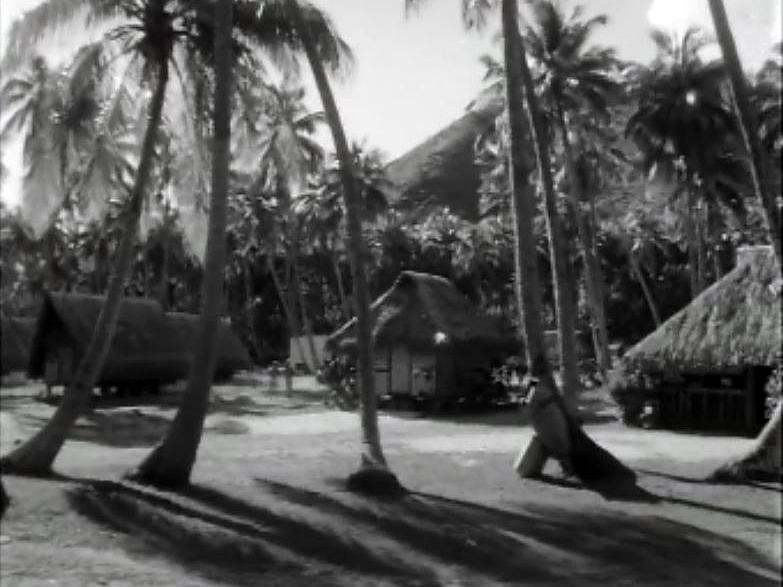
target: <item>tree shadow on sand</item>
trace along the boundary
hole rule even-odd
[[[365,524],[415,549],[446,561],[466,566],[499,579],[518,578],[546,580],[544,576],[554,565],[535,545],[545,545],[544,554],[550,549],[591,560],[594,572],[605,575],[608,585],[621,579],[631,584],[724,585],[777,585],[778,568],[744,544],[692,526],[655,516],[631,516],[616,512],[581,512],[557,507],[523,508],[513,511],[425,494],[413,494],[400,500],[383,502],[366,500],[346,492],[337,497],[257,478],[259,485],[283,499],[305,506],[333,512],[352,525]],[[575,571],[567,570],[554,584],[582,584]],[[590,577],[584,576],[584,583],[590,583]]]
[[[602,585],[623,582],[635,585],[777,585],[778,570],[772,563],[742,543],[689,525],[656,516],[634,515],[607,511],[583,513],[572,508],[523,506],[503,509],[426,494],[412,494],[396,499],[377,500],[334,489],[317,491],[257,478],[255,490],[240,489],[242,497],[204,486],[193,486],[179,493],[164,492],[123,482],[82,482],[69,496],[79,512],[101,523],[111,525],[154,547],[156,552],[186,562],[190,570],[211,576],[218,569],[224,582],[231,573],[251,572],[256,581],[265,573],[283,571],[317,586],[309,577],[318,576],[330,585],[369,583],[361,577],[387,580],[396,585],[445,585],[457,575],[468,584],[487,584],[494,582],[557,585]],[[233,584],[251,584],[235,577]]]
[[[97,522],[128,534],[154,547],[158,553],[186,563],[188,568],[208,577],[239,585],[257,585],[259,576],[271,572],[304,577],[311,574],[304,568],[303,561],[321,564],[333,572],[395,579],[395,584],[436,585],[426,568],[407,564],[384,553],[372,551],[350,536],[350,531],[340,532],[278,513],[270,508],[246,502],[208,487],[192,486],[179,493],[165,492],[124,482],[73,480],[80,483],[68,496],[77,511]],[[308,576],[306,583],[310,585],[334,585],[331,581],[321,582],[315,577]]]

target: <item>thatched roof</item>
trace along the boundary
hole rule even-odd
[[[482,315],[458,289],[447,279],[433,275],[408,271],[403,271],[392,286],[371,305],[374,344],[381,346],[397,343],[420,349],[433,349],[436,345],[436,334],[440,339],[444,334],[446,338],[437,344],[446,345],[472,344],[477,352],[484,350],[500,350],[519,351],[519,345],[510,326],[493,317]],[[356,347],[356,321],[354,317],[327,339],[326,348],[336,351],[349,351]]]
[[[160,305],[155,300],[127,297],[122,300],[116,332],[112,341],[99,381],[174,381],[188,371],[188,357],[183,342],[175,329],[171,328]],[[42,377],[45,370],[46,339],[53,331],[64,335],[64,340],[79,356],[86,350],[105,297],[85,294],[47,292],[38,318],[31,354],[29,376]]]
[[[35,329],[35,320],[30,318],[8,317],[3,314],[0,318],[0,373],[4,374],[14,371],[26,371],[28,366],[30,351]]]
[[[463,116],[390,163],[386,168],[386,175],[392,186],[386,195],[391,202],[401,208],[417,208],[434,205],[447,206],[454,212],[470,219],[478,218],[478,189],[480,185],[480,172],[474,161],[474,143],[477,137],[487,130],[503,109],[503,101],[501,96],[491,93],[480,97]]]
[[[157,301],[143,298],[128,297],[123,299],[116,332],[98,382],[126,382],[147,381],[170,382],[186,377],[192,352],[197,315],[164,313]],[[29,376],[42,378],[45,368],[46,338],[55,333],[63,335],[62,341],[75,350],[77,356],[83,353],[90,339],[105,297],[92,295],[47,292],[37,321],[31,353]],[[221,324],[218,335],[220,351],[216,373],[230,374],[249,365],[248,353],[227,325]]]
[[[216,366],[216,374],[229,374],[249,367],[251,363],[247,350],[238,337],[227,322],[221,321],[218,326],[218,354]],[[199,315],[186,313],[170,312],[165,315],[190,349],[196,335]]]
[[[757,247],[752,251],[740,251],[736,268],[704,291],[687,306],[669,319],[651,334],[627,351],[624,358],[627,363],[651,370],[695,371],[699,372],[775,364],[778,359],[781,347],[781,313],[780,274],[774,254],[770,247]]]

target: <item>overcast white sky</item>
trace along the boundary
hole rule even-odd
[[[349,137],[366,138],[369,145],[380,148],[390,157],[400,155],[459,116],[480,88],[483,70],[477,59],[482,53],[499,52],[492,40],[499,27],[496,16],[483,34],[464,31],[460,19],[460,0],[429,0],[419,12],[405,17],[403,0],[314,0],[328,11],[341,34],[353,48],[356,58],[356,67],[351,77],[334,88]],[[650,25],[683,27],[693,23],[711,29],[707,0],[583,0],[589,15],[603,13],[609,15],[610,23],[595,36],[595,42],[616,47],[621,58],[646,61],[654,52],[649,36]],[[780,37],[780,0],[725,0],[739,49],[746,67],[755,68],[769,55],[772,43]],[[0,41],[4,47],[6,30],[16,17],[38,4],[41,0],[0,0]],[[9,149],[2,157],[11,172],[2,189],[2,199],[11,204],[18,199],[19,149]],[[48,43],[44,50],[51,59],[67,54],[67,46],[84,41],[84,31],[67,31]],[[316,93],[311,91],[309,101],[313,108],[319,108]]]

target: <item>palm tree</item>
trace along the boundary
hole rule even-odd
[[[287,272],[287,296],[281,298],[292,339],[301,347],[300,335],[304,334],[309,346],[310,355],[316,361],[317,355],[301,280],[301,228],[292,206],[292,197],[304,188],[308,174],[315,172],[323,160],[323,150],[313,137],[319,123],[323,121],[323,112],[308,112],[303,102],[304,90],[287,79],[280,87],[267,84],[258,78],[243,81],[239,94],[239,101],[243,106],[236,115],[239,131],[234,147],[236,154],[234,168],[255,183],[255,192],[263,191],[275,193],[277,203],[274,207],[279,222],[274,233],[286,241],[282,249],[286,258]],[[280,284],[272,267],[275,284]],[[281,296],[285,290],[278,288]],[[270,245],[276,239],[269,239]],[[310,361],[304,363],[310,368]]]
[[[658,47],[658,55],[652,66],[640,72],[638,88],[640,97],[638,108],[628,121],[627,134],[631,136],[646,156],[650,167],[659,170],[679,168],[678,182],[682,185],[687,200],[686,229],[689,242],[689,262],[691,267],[692,295],[699,293],[706,285],[705,255],[700,252],[704,239],[699,237],[703,227],[704,192],[701,187],[711,182],[710,172],[721,167],[715,164],[715,159],[731,150],[736,124],[722,89],[726,77],[723,63],[716,61],[705,63],[698,54],[709,43],[697,29],[691,28],[680,37],[669,36],[656,30],[652,36]]]
[[[575,410],[575,404],[580,385],[578,368],[576,326],[577,308],[575,275],[570,263],[569,247],[565,238],[557,203],[551,164],[549,132],[542,114],[538,109],[538,102],[534,99],[532,109],[528,99],[529,128],[537,162],[537,166],[544,203],[544,217],[549,241],[549,257],[552,270],[552,285],[556,316],[563,394],[570,409]],[[485,56],[484,61],[488,68],[487,76],[504,75],[504,68]],[[535,92],[530,71],[522,73],[526,93]]]
[[[207,70],[211,57],[214,30],[209,3],[181,0],[82,0],[48,0],[14,24],[9,34],[9,43],[3,65],[9,67],[18,61],[26,42],[32,44],[53,26],[78,20],[79,9],[86,8],[88,19],[122,18],[125,22],[106,34],[103,43],[128,53],[128,64],[119,79],[126,83],[129,71],[140,72],[142,83],[153,85],[138,165],[123,217],[123,236],[115,256],[115,263],[106,298],[90,341],[64,399],[48,424],[31,439],[6,457],[2,463],[20,473],[43,474],[48,472],[68,433],[87,401],[104,362],[119,314],[124,286],[132,263],[136,230],[154,160],[170,71],[175,71],[183,87],[187,112],[192,105],[201,112],[209,93]],[[287,23],[283,0],[267,0],[262,11],[256,2],[245,2],[236,7],[234,25],[240,32],[232,42],[237,65],[252,71],[257,66],[251,48],[275,48],[274,55],[288,54],[284,49],[296,49],[300,44]],[[318,47],[327,54],[335,55],[341,44],[331,36],[331,26],[314,11],[309,11],[307,22],[327,39]],[[186,168],[187,180],[180,178],[183,200],[199,191],[192,176],[204,176],[201,166],[193,163]],[[193,133],[198,140],[203,138],[204,130],[195,117]],[[191,145],[200,151],[202,142]]]
[[[226,246],[225,234],[228,198],[231,130],[232,71],[234,58],[232,51],[233,0],[222,0],[215,3],[214,65],[215,77],[213,124],[214,131],[212,153],[212,196],[210,200],[209,223],[203,284],[201,319],[186,389],[177,413],[162,442],[146,458],[132,476],[136,480],[158,486],[179,487],[188,484],[201,438],[217,356],[217,329],[223,304],[223,275]]]
[[[525,144],[526,132],[523,111],[527,105],[528,115],[535,120],[531,130],[544,129],[531,75],[527,65],[526,55],[519,28],[519,13],[517,0],[501,0],[501,19],[503,35],[506,107],[510,131],[510,151],[509,160],[515,239],[515,284],[529,372],[536,383],[527,399],[536,435],[533,441],[517,462],[517,472],[522,476],[535,476],[540,474],[549,455],[558,459],[565,470],[588,480],[634,480],[635,475],[611,455],[592,441],[570,414],[556,386],[543,342],[536,246],[533,228],[534,204],[534,189],[529,180],[533,167]],[[464,20],[471,26],[484,24],[487,10],[494,4],[491,0],[467,1],[462,3]],[[549,153],[539,141],[536,147],[538,152]],[[543,134],[536,137],[540,142]]]
[[[128,136],[128,117],[129,103],[123,90],[112,94],[99,81],[106,59],[102,46],[96,43],[82,48],[67,67],[53,71],[42,57],[33,57],[29,70],[11,76],[5,83],[0,93],[10,113],[0,131],[0,141],[5,142],[14,136],[22,135],[25,172],[23,184],[22,216],[38,236],[51,224],[53,217],[62,207],[74,212],[78,208],[84,213],[105,211],[106,194],[123,187],[123,181],[130,173],[130,152],[134,147]]]
[[[304,11],[298,0],[286,0],[294,22],[301,37],[323,106],[335,146],[345,201],[346,219],[353,284],[354,300],[357,324],[358,376],[361,415],[362,447],[360,469],[349,478],[349,485],[360,490],[364,489],[385,492],[400,492],[400,486],[395,475],[390,471],[382,450],[377,415],[377,398],[374,387],[369,293],[364,269],[365,249],[361,227],[361,201],[356,171],[337,106],[311,31],[304,19]]]
[[[42,475],[48,473],[72,426],[85,406],[108,353],[109,345],[117,324],[125,282],[132,262],[134,238],[148,179],[153,163],[155,137],[161,120],[168,77],[168,67],[174,33],[162,3],[147,3],[143,11],[135,15],[145,17],[145,22],[155,24],[149,30],[138,29],[139,35],[134,39],[130,36],[132,29],[119,30],[117,36],[148,58],[146,78],[154,86],[138,167],[124,214],[123,225],[124,235],[119,244],[115,259],[116,264],[109,283],[106,299],[99,314],[93,334],[63,399],[54,415],[38,433],[2,460],[2,469],[18,473]],[[103,15],[116,14],[128,8],[126,4],[119,2],[90,8]],[[23,17],[12,30],[11,36],[34,25],[40,28],[41,22],[31,23]],[[50,2],[54,7],[60,3]]]
[[[596,355],[604,376],[611,367],[606,321],[602,296],[603,280],[593,246],[593,230],[590,220],[591,201],[590,194],[579,170],[580,162],[570,138],[575,128],[566,121],[568,116],[589,110],[590,117],[599,117],[606,121],[609,117],[608,107],[611,99],[618,91],[619,85],[611,76],[612,69],[616,69],[616,61],[611,50],[585,46],[594,28],[607,22],[603,15],[582,21],[582,7],[577,6],[567,18],[551,0],[540,0],[533,5],[534,25],[525,31],[525,43],[531,57],[538,67],[538,85],[553,109],[552,118],[560,136],[571,199],[584,261],[586,290],[596,344]]]
[[[746,81],[722,0],[709,0],[711,14],[728,73],[733,96],[733,103],[745,147],[751,158],[751,171],[754,191],[763,208],[770,236],[779,266],[783,272],[783,255],[781,251],[781,237],[780,208],[776,201],[778,193],[774,188],[771,179],[771,163],[762,146],[756,114],[752,107]],[[722,466],[714,475],[719,478],[741,479],[747,476],[750,466],[761,457],[766,450],[776,443],[780,443],[783,402],[779,402],[772,416],[757,438],[750,450],[739,458],[731,460]],[[778,460],[780,455],[778,448]]]
[[[343,317],[346,321],[353,316],[343,281],[340,256],[345,247],[345,223],[346,217],[343,193],[338,164],[321,167],[319,172],[311,181],[310,187],[294,198],[293,209],[302,223],[303,227],[319,247],[330,256],[343,312]],[[376,222],[388,209],[388,203],[384,194],[384,189],[388,183],[384,171],[381,153],[354,142],[351,147],[351,151],[360,191],[362,209],[361,216],[362,222]]]

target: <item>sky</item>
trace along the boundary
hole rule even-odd
[[[311,0],[330,14],[338,30],[353,49],[356,62],[350,77],[334,83],[334,92],[348,136],[378,148],[390,159],[400,155],[457,118],[482,87],[483,66],[477,61],[482,54],[501,54],[497,39],[500,18],[494,14],[484,32],[466,31],[461,23],[460,0],[430,0],[406,17],[403,0]],[[648,61],[654,56],[654,46],[648,35],[651,25],[682,30],[691,23],[712,30],[707,0],[583,0],[588,15],[607,14],[610,22],[593,36],[595,44],[614,46],[622,59]],[[773,42],[780,39],[780,0],[724,0],[743,63],[747,69],[756,69],[769,54]],[[0,190],[0,197],[9,204],[18,202],[20,170],[20,148],[11,144],[3,153],[3,160],[11,172]],[[1,0],[0,5],[0,45],[5,46],[5,34],[14,19],[37,4],[41,0]],[[65,31],[49,40],[40,50],[51,59],[68,54],[68,48],[85,41],[85,32]],[[320,106],[307,71],[308,106],[315,110]],[[574,4],[573,0],[561,0],[566,8]]]

